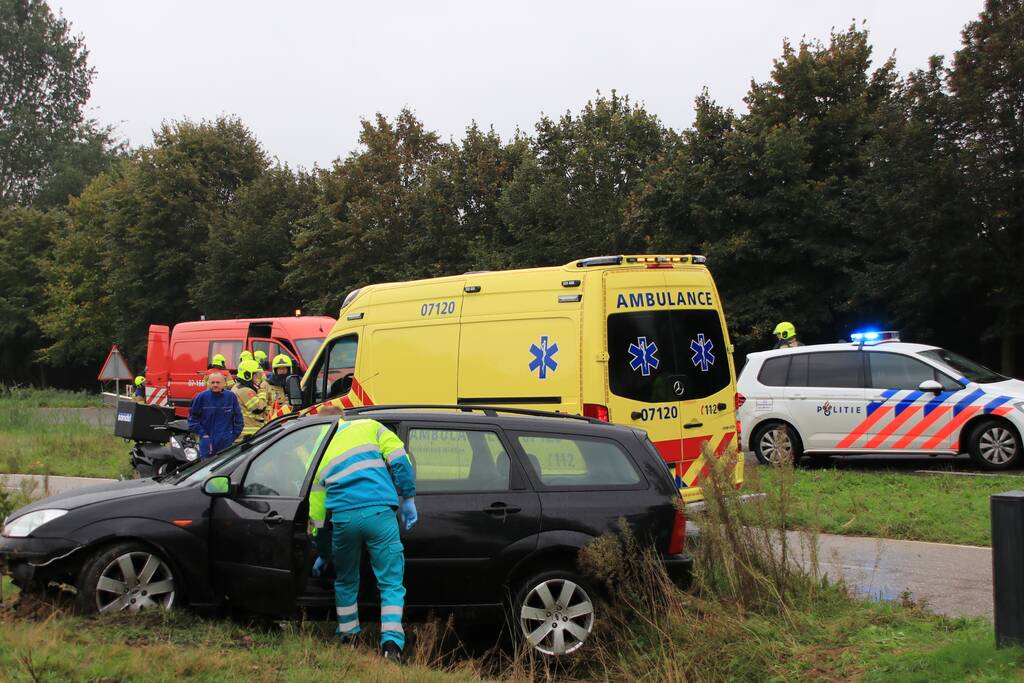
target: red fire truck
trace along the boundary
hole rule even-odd
[[[204,388],[203,381],[210,358],[217,354],[224,354],[229,370],[236,370],[239,355],[244,349],[264,351],[270,359],[281,353],[291,356],[297,374],[303,374],[337,320],[326,316],[296,316],[289,317],[222,320],[207,320],[179,323],[172,328],[162,325],[151,325],[149,329],[147,357],[147,403],[173,407],[177,415],[186,417],[192,397]]]

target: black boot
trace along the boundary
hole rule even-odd
[[[398,664],[402,664],[402,649],[394,642],[389,640],[384,642],[381,648],[381,656],[385,659]]]

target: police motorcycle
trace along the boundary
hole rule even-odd
[[[199,456],[198,441],[189,430],[186,419],[176,419],[173,409],[121,400],[118,404],[115,425],[115,435],[135,442],[130,452],[131,465],[137,472],[140,478],[144,478],[173,473],[196,461]]]

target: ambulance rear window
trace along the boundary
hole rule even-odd
[[[730,384],[730,374],[720,316],[716,310],[683,309],[634,312],[613,314],[608,317],[609,382],[612,393],[623,398],[650,403],[701,399],[716,393]]]

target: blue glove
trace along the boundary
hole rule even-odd
[[[313,564],[311,572],[313,577],[320,577],[323,571],[327,564],[327,560],[323,558],[318,556],[315,560]]]
[[[400,506],[401,516],[404,523],[405,530],[409,530],[418,520],[418,516],[413,497],[403,500]]]

